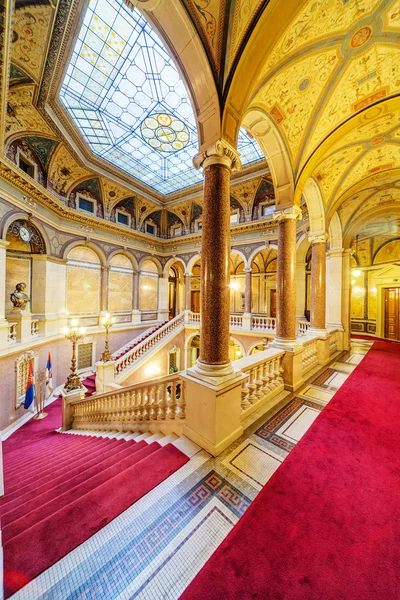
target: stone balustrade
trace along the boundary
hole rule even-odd
[[[235,328],[242,328],[243,324],[243,320],[242,316],[232,315],[230,317],[230,327]]]
[[[117,375],[145,354],[149,350],[157,344],[164,338],[179,327],[184,325],[184,315],[182,313],[165,324],[148,337],[128,351],[121,357],[115,360],[115,371]]]
[[[31,323],[31,333],[32,337],[37,337],[39,334],[39,320],[32,320]]]
[[[196,323],[200,323],[200,313],[196,313],[191,311],[189,315],[189,322]]]
[[[253,316],[251,320],[251,328],[254,330],[261,330],[266,331],[275,332],[276,328],[276,318],[272,317]]]
[[[241,393],[241,407],[242,419],[246,417],[279,394],[284,388],[282,359],[285,353],[284,351],[277,351],[273,349],[268,349],[233,362],[234,370],[239,370],[243,373],[248,374],[248,379],[242,382]]]
[[[316,366],[318,365],[318,345],[317,347],[318,337],[304,341],[302,344],[303,351],[302,354],[302,376],[303,376]]]
[[[298,336],[308,335],[307,334],[307,333],[310,327],[310,323],[306,321],[297,321],[298,329]]]
[[[184,396],[184,388],[179,373],[125,387],[88,398],[69,401],[69,416],[71,428],[79,430],[146,431],[173,431],[180,434],[186,414],[186,404]],[[65,401],[62,408],[65,410]]]
[[[17,342],[17,323],[9,322],[8,327],[8,329],[7,340],[9,344],[13,344]]]

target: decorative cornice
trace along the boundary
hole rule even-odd
[[[217,164],[222,164],[232,170],[239,170],[241,167],[241,163],[238,152],[229,143],[224,140],[218,140],[205,151],[197,154],[193,159],[193,164],[196,169],[205,168],[210,165]]]
[[[302,212],[300,208],[296,205],[294,206],[279,210],[274,211],[273,219],[279,222],[284,220],[292,219],[302,221]]]

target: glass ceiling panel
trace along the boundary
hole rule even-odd
[[[192,160],[198,150],[198,141],[196,123],[188,94],[175,66],[157,35],[137,9],[130,11],[121,0],[91,0],[84,19],[60,93],[60,98],[84,138],[94,153],[163,194],[169,194],[202,181],[202,173],[193,169]],[[256,142],[242,128],[239,135],[238,148],[244,165],[264,158]]]

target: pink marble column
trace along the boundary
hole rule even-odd
[[[229,357],[230,317],[229,261],[230,257],[230,175],[232,169],[241,166],[236,152],[227,142],[219,141],[207,151],[196,156],[194,160],[195,167],[203,166],[204,180],[204,192],[202,222],[201,277],[201,315],[200,356],[193,370],[199,378],[215,380],[231,376],[233,372]]]
[[[251,314],[252,304],[252,279],[251,275],[252,271],[252,268],[246,268],[244,269],[245,273],[245,314]]]
[[[185,310],[191,310],[191,276],[189,273],[185,273]]]
[[[296,243],[296,225],[297,219],[301,218],[301,210],[296,206],[275,212],[275,218],[278,222],[277,278],[277,316],[276,337],[273,346],[288,347],[296,345]]]
[[[309,238],[312,245],[311,278],[311,295],[310,302],[311,306],[310,321],[310,329],[321,332],[326,330],[326,235],[314,237]]]
[[[109,267],[105,266],[101,266],[101,287],[100,304],[100,308],[101,312],[108,312],[108,302],[109,280]]]

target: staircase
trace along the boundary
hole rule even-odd
[[[55,432],[61,423],[61,398],[47,408],[48,416],[45,420],[28,422],[3,443],[5,495],[0,501],[4,563],[4,591],[7,598],[94,534],[187,462],[199,448],[190,442],[171,434],[132,433],[78,432],[70,431],[66,434]]]

